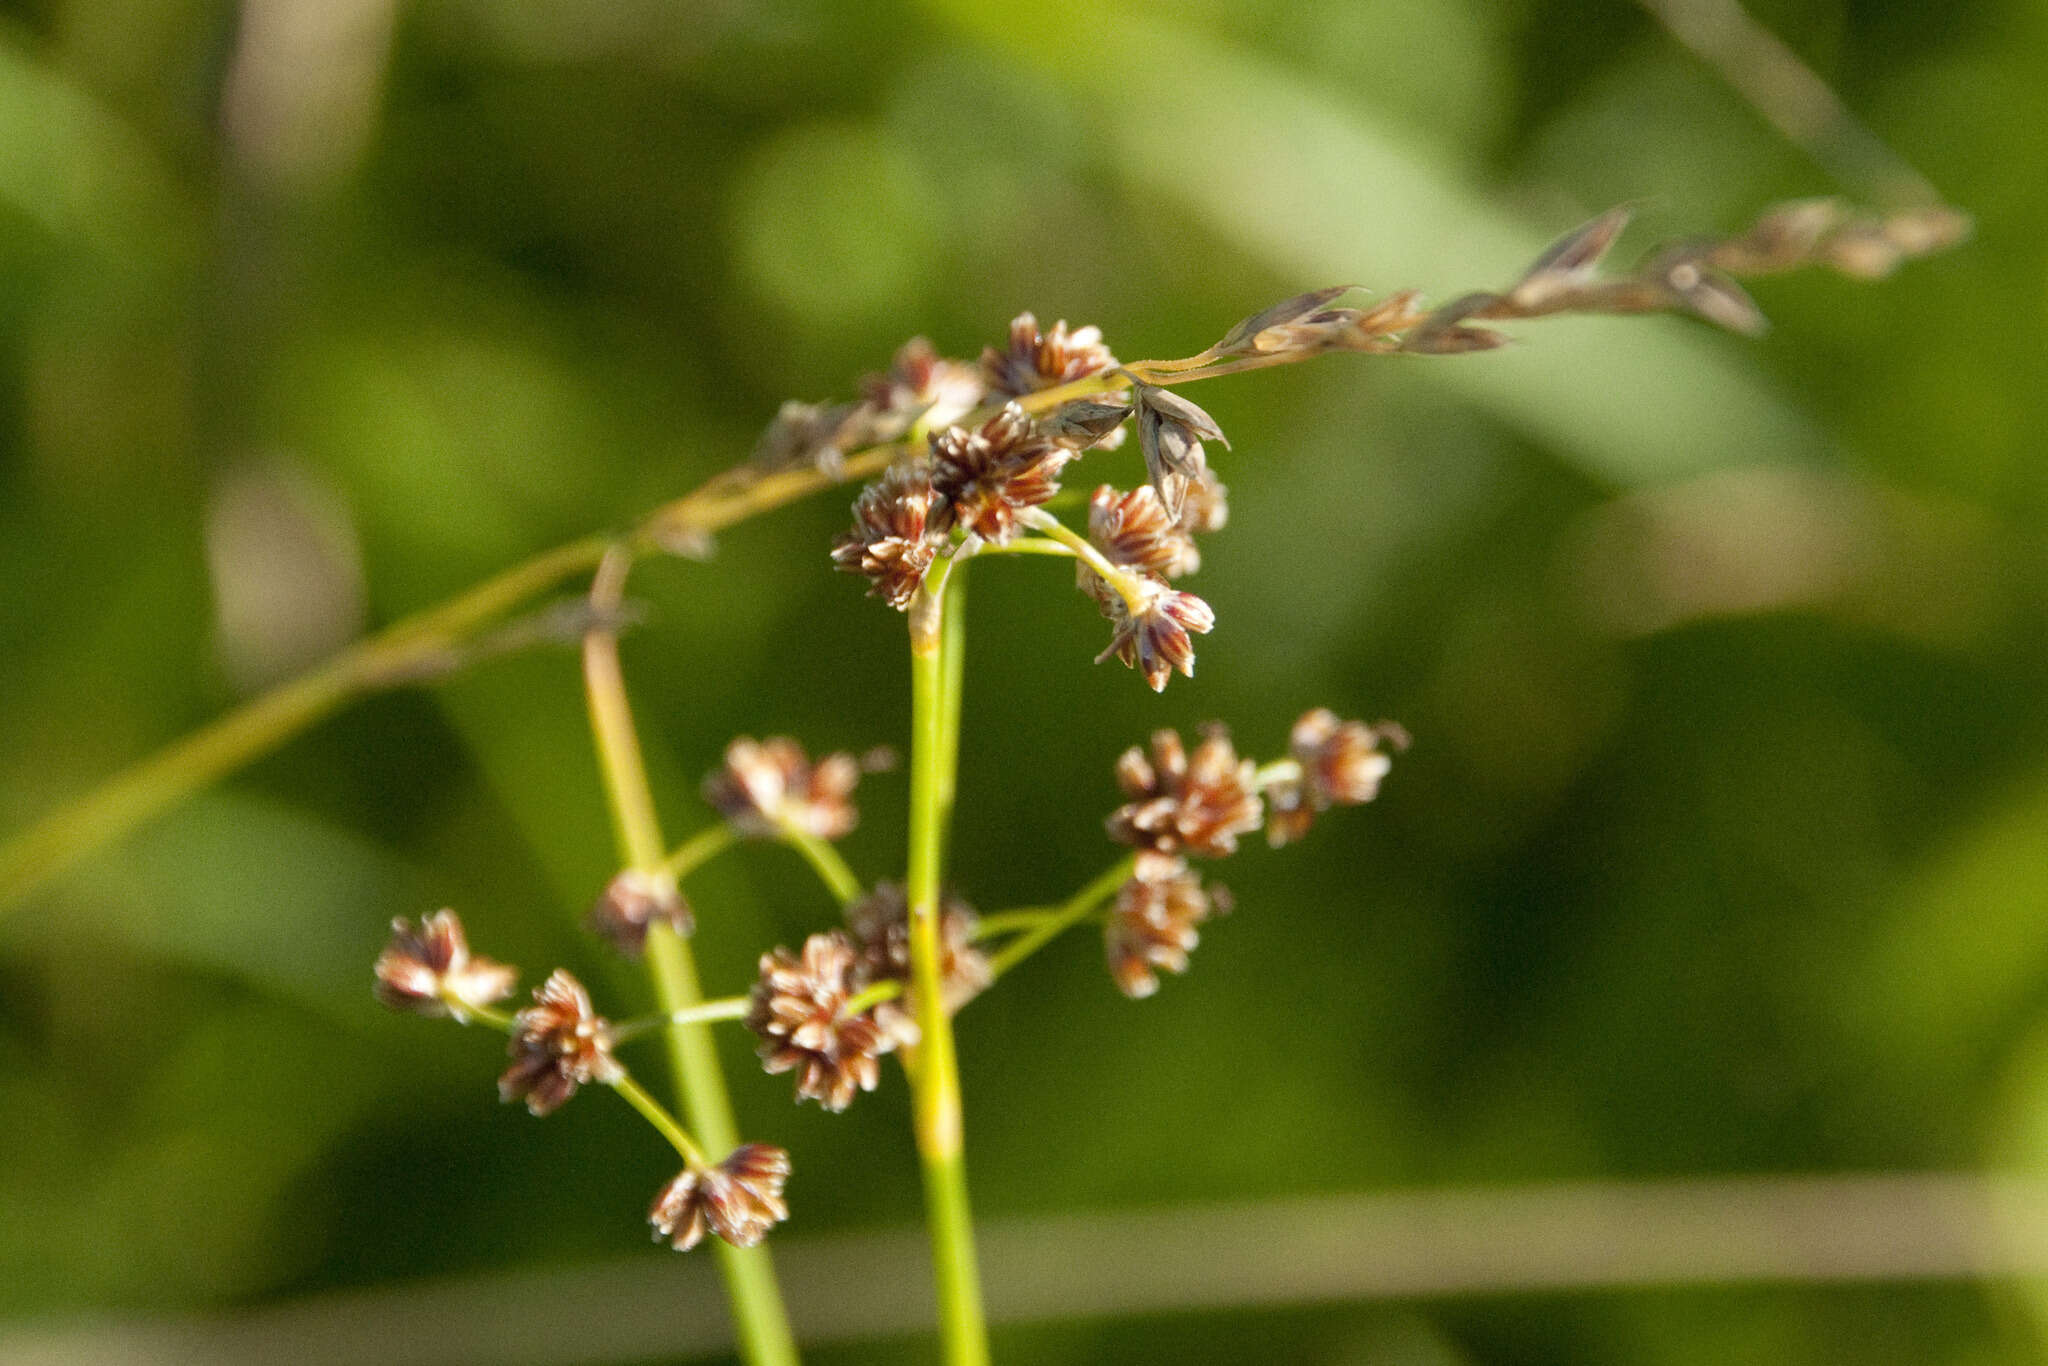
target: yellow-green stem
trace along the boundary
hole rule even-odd
[[[862,898],[864,890],[859,878],[852,871],[838,851],[830,842],[793,824],[784,824],[781,839],[803,857],[843,908]]]
[[[958,754],[950,746],[946,718],[944,637],[957,623],[947,621],[945,571],[940,565],[911,607],[912,730],[907,891],[913,983],[920,1037],[916,1066],[911,1072],[916,1140],[922,1166],[944,1357],[949,1366],[986,1366],[989,1356],[965,1172],[961,1094],[954,1038],[943,998],[938,905],[942,868],[946,803]]]
[[[737,833],[728,825],[722,822],[705,828],[687,839],[667,855],[663,863],[663,871],[679,882],[714,857],[732,846],[737,841]]]
[[[941,642],[941,752],[949,757],[940,775],[938,822],[941,865],[949,849],[957,788],[957,762],[961,725],[966,643],[965,604],[968,561],[956,560],[948,575]]]
[[[624,1075],[611,1084],[676,1150],[690,1165],[701,1169],[712,1165],[704,1152],[660,1102],[642,1087],[629,1075]]]
[[[1085,918],[1102,902],[1112,896],[1131,875],[1135,865],[1135,855],[1121,859],[1079,891],[1059,909],[1022,933],[990,958],[991,971],[999,977],[1064,931]]]
[[[596,628],[584,640],[584,666],[591,723],[622,854],[631,868],[666,877],[667,854],[625,690],[615,631]],[[741,1248],[719,1241],[713,1244],[724,1276],[743,1358],[753,1366],[795,1366],[799,1359],[767,1247]],[[707,1148],[722,1155],[738,1145],[738,1132],[709,1024],[672,1022],[667,1031],[671,1061],[690,1127]],[[689,943],[665,925],[656,925],[647,936],[646,955],[662,1011],[671,1015],[696,1010],[704,999]],[[619,545],[604,553],[589,595],[598,621],[610,621],[620,603],[633,552]]]

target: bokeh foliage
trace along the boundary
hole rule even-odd
[[[1450,1183],[1760,1171],[2039,1165],[2048,1153],[2048,604],[2042,554],[2048,498],[2048,13],[2030,0],[1772,0],[1755,8],[1894,146],[1979,219],[1974,243],[1874,287],[1808,274],[1757,287],[1776,330],[1757,344],[1670,319],[1544,322],[1511,353],[1437,360],[1344,357],[1202,387],[1236,449],[1215,457],[1235,505],[1196,585],[1220,616],[1195,678],[1158,697],[1095,654],[1105,631],[1058,567],[1019,559],[975,568],[956,883],[985,908],[1055,899],[1103,866],[1112,756],[1153,728],[1225,717],[1256,753],[1307,704],[1402,720],[1418,739],[1377,805],[1226,870],[1241,905],[1154,1001],[1124,1002],[1081,939],[1039,959],[961,1019],[977,1199],[990,1215]],[[1543,239],[1618,201],[1641,206],[1632,242],[1738,226],[1770,200],[1840,189],[1645,17],[1619,0],[1186,0],[1128,5],[605,0],[25,0],[0,15],[0,752],[0,827],[12,829],[340,642],[553,543],[634,515],[742,457],[781,399],[838,396],[912,332],[971,355],[1018,310],[1102,325],[1121,356],[1184,355],[1272,298],[1339,280],[1449,294],[1507,282]],[[495,957],[572,967],[619,1001],[641,989],[574,926],[612,861],[572,656],[543,649],[359,706],[0,920],[0,1308],[13,1316],[202,1308],[473,1267],[568,1264],[630,1243],[665,1159],[620,1107],[580,1103],[544,1126],[491,1100],[489,1039],[377,1015],[366,971],[389,917],[454,904]],[[998,1342],[1014,1360],[1406,1361],[2032,1360],[2039,1343],[2030,1296],[1957,1288],[1666,1292],[1037,1329]],[[902,625],[824,559],[847,499],[832,495],[729,533],[714,562],[651,564],[625,662],[672,829],[706,820],[693,788],[732,734],[790,732],[817,749],[904,741]],[[901,1223],[917,1202],[898,1083],[839,1118],[793,1108],[729,1040],[747,1132],[794,1149],[802,1231]],[[823,923],[831,907],[792,859],[756,849],[694,882],[711,990],[738,990],[760,948]],[[869,876],[898,871],[901,780],[872,779],[849,857]],[[1132,483],[1131,452],[1080,473]]]

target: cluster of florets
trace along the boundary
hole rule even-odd
[[[1316,815],[1331,806],[1370,802],[1390,764],[1385,748],[1406,748],[1407,734],[1390,723],[1341,722],[1324,708],[1306,713],[1294,726],[1288,757],[1263,766],[1239,754],[1226,728],[1212,723],[1191,752],[1171,729],[1154,733],[1148,750],[1135,746],[1120,755],[1114,772],[1126,799],[1105,821],[1110,838],[1135,849],[1131,875],[1120,887],[1105,923],[1105,951],[1110,971],[1119,988],[1132,998],[1149,996],[1159,988],[1158,972],[1185,972],[1201,924],[1232,907],[1227,888],[1204,885],[1189,860],[1216,860],[1236,853],[1239,837],[1265,826],[1269,842],[1277,846],[1302,836]]]
[[[918,409],[925,438],[907,446],[853,502],[854,527],[832,545],[834,564],[871,580],[871,594],[907,612],[940,562],[1013,543],[1020,535],[1049,539],[1079,560],[1077,583],[1111,622],[1111,641],[1098,659],[1115,658],[1139,671],[1156,691],[1175,673],[1193,674],[1192,637],[1212,630],[1215,618],[1206,601],[1171,584],[1201,565],[1193,537],[1220,529],[1228,516],[1224,487],[1207,468],[1204,443],[1225,440],[1211,417],[1192,402],[1123,371],[1093,326],[1070,331],[1063,321],[1044,331],[1028,312],[1013,321],[1007,348],[987,348],[980,363],[981,406],[940,421],[937,404]],[[1150,483],[1130,491],[1100,485],[1090,500],[1086,539],[1056,523],[1044,507],[1060,493],[1063,473],[1087,451],[1121,445],[1126,423],[1136,423]],[[866,387],[871,406],[892,389],[871,380]]]

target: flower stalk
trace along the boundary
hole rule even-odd
[[[912,733],[907,877],[912,975],[920,1040],[911,1074],[915,1138],[922,1166],[944,1354],[948,1366],[986,1366],[989,1356],[965,1171],[961,1093],[955,1042],[944,1000],[939,906],[946,818],[957,764],[957,728],[949,731],[947,687],[946,634],[958,624],[950,620],[946,569],[951,562],[941,560],[910,609],[912,696]]]
[[[628,867],[661,877],[673,877],[625,688],[615,628],[601,623],[584,638],[583,658],[588,706],[605,787],[622,854]],[[690,1126],[704,1146],[722,1154],[738,1147],[738,1130],[708,1021],[689,1018],[705,1002],[689,943],[667,925],[650,926],[645,951],[660,1007],[670,1018],[667,1034],[672,1068]],[[769,1251],[764,1247],[736,1247],[719,1240],[713,1244],[724,1278],[743,1357],[752,1366],[797,1366],[799,1359]],[[617,544],[602,556],[589,597],[599,623],[614,622],[633,557],[632,548]]]

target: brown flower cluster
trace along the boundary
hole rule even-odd
[[[806,466],[816,467],[834,479],[840,478],[846,456],[854,450],[900,440],[918,423],[936,427],[951,423],[977,406],[983,399],[984,383],[979,368],[940,357],[926,339],[918,336],[899,349],[888,372],[867,376],[860,382],[861,400],[848,403],[785,402],[758,440],[749,465],[757,475]]]
[[[745,1144],[711,1167],[689,1166],[658,1193],[648,1215],[657,1241],[666,1239],[678,1252],[695,1248],[708,1230],[735,1247],[753,1247],[762,1241],[773,1226],[789,1217],[782,1192],[791,1167],[787,1151],[767,1144]]]
[[[391,1009],[427,1016],[471,1019],[468,1008],[486,1006],[510,996],[516,985],[516,969],[486,958],[471,956],[463,926],[453,910],[444,908],[424,918],[416,931],[404,918],[393,919],[391,939],[374,964],[376,999]]]
[[[636,869],[626,869],[615,876],[600,895],[585,918],[588,926],[622,953],[635,958],[642,953],[650,926],[658,923],[667,925],[678,935],[687,936],[694,930],[694,917],[673,876]]]
[[[1297,771],[1268,783],[1265,793],[1270,807],[1266,831],[1269,843],[1276,848],[1304,836],[1318,814],[1332,806],[1362,804],[1376,798],[1381,781],[1392,766],[1390,754],[1404,752],[1411,741],[1405,730],[1392,722],[1367,723],[1340,720],[1330,710],[1318,707],[1299,717],[1290,734],[1289,753]]]
[[[879,1082],[879,1057],[905,1041],[896,1018],[882,1019],[872,1009],[849,1015],[844,1007],[870,982],[864,954],[839,930],[810,935],[799,955],[779,947],[762,956],[745,1024],[762,1039],[758,1052],[769,1074],[795,1071],[797,1097],[813,1099],[828,1111],[844,1111],[858,1090],[873,1091]]]
[[[572,974],[558,968],[534,993],[534,1004],[518,1012],[508,1049],[513,1062],[498,1081],[501,1101],[524,1100],[534,1116],[546,1116],[572,1097],[581,1085],[593,1082],[611,1084],[626,1075],[612,1053],[612,1025],[595,1011],[586,989]]]
[[[1114,369],[1118,363],[1105,344],[1100,330],[1092,325],[1070,331],[1063,319],[1048,330],[1041,329],[1034,314],[1025,311],[1011,322],[1007,349],[985,348],[981,362],[982,377],[991,396],[1013,399],[1083,379]]]
[[[831,553],[836,567],[864,575],[871,580],[870,592],[900,611],[907,610],[945,540],[932,519],[935,494],[928,460],[899,461],[863,489],[853,505],[855,527],[835,540]]]
[[[1187,970],[1189,954],[1199,941],[1198,927],[1213,915],[1227,911],[1231,904],[1226,888],[1205,888],[1199,876],[1177,859],[1169,866],[1156,864],[1147,875],[1134,875],[1120,886],[1104,928],[1105,955],[1113,981],[1126,996],[1139,1000],[1158,991],[1160,970],[1177,974]]]
[[[1072,450],[1046,437],[1023,409],[1012,402],[976,430],[953,426],[931,436],[931,484],[937,495],[932,524],[942,533],[955,527],[994,543],[1005,544],[1016,534],[1018,513],[1044,503],[1059,491],[1058,475],[1075,456]]]
[[[1150,754],[1135,746],[1124,752],[1116,763],[1117,782],[1130,800],[1110,815],[1106,824],[1112,839],[1140,850],[1140,872],[1170,872],[1183,854],[1216,859],[1236,852],[1238,836],[1260,827],[1264,818],[1254,762],[1239,756],[1225,727],[1212,723],[1191,754],[1175,731],[1162,730],[1153,734]]]
[[[908,905],[904,884],[884,881],[845,911],[849,929],[862,952],[868,981],[894,980],[905,984],[905,1008],[914,1014],[909,987],[912,975]],[[975,942],[978,919],[971,905],[951,892],[942,895],[939,911],[941,989],[946,1013],[953,1014],[991,984],[993,977],[988,958]]]
[[[734,829],[748,837],[775,838],[791,828],[827,841],[840,838],[853,829],[859,816],[850,798],[862,772],[859,761],[847,753],[828,754],[813,764],[797,742],[787,737],[771,737],[763,742],[742,736],[728,745],[723,765],[705,778],[702,794]]]

